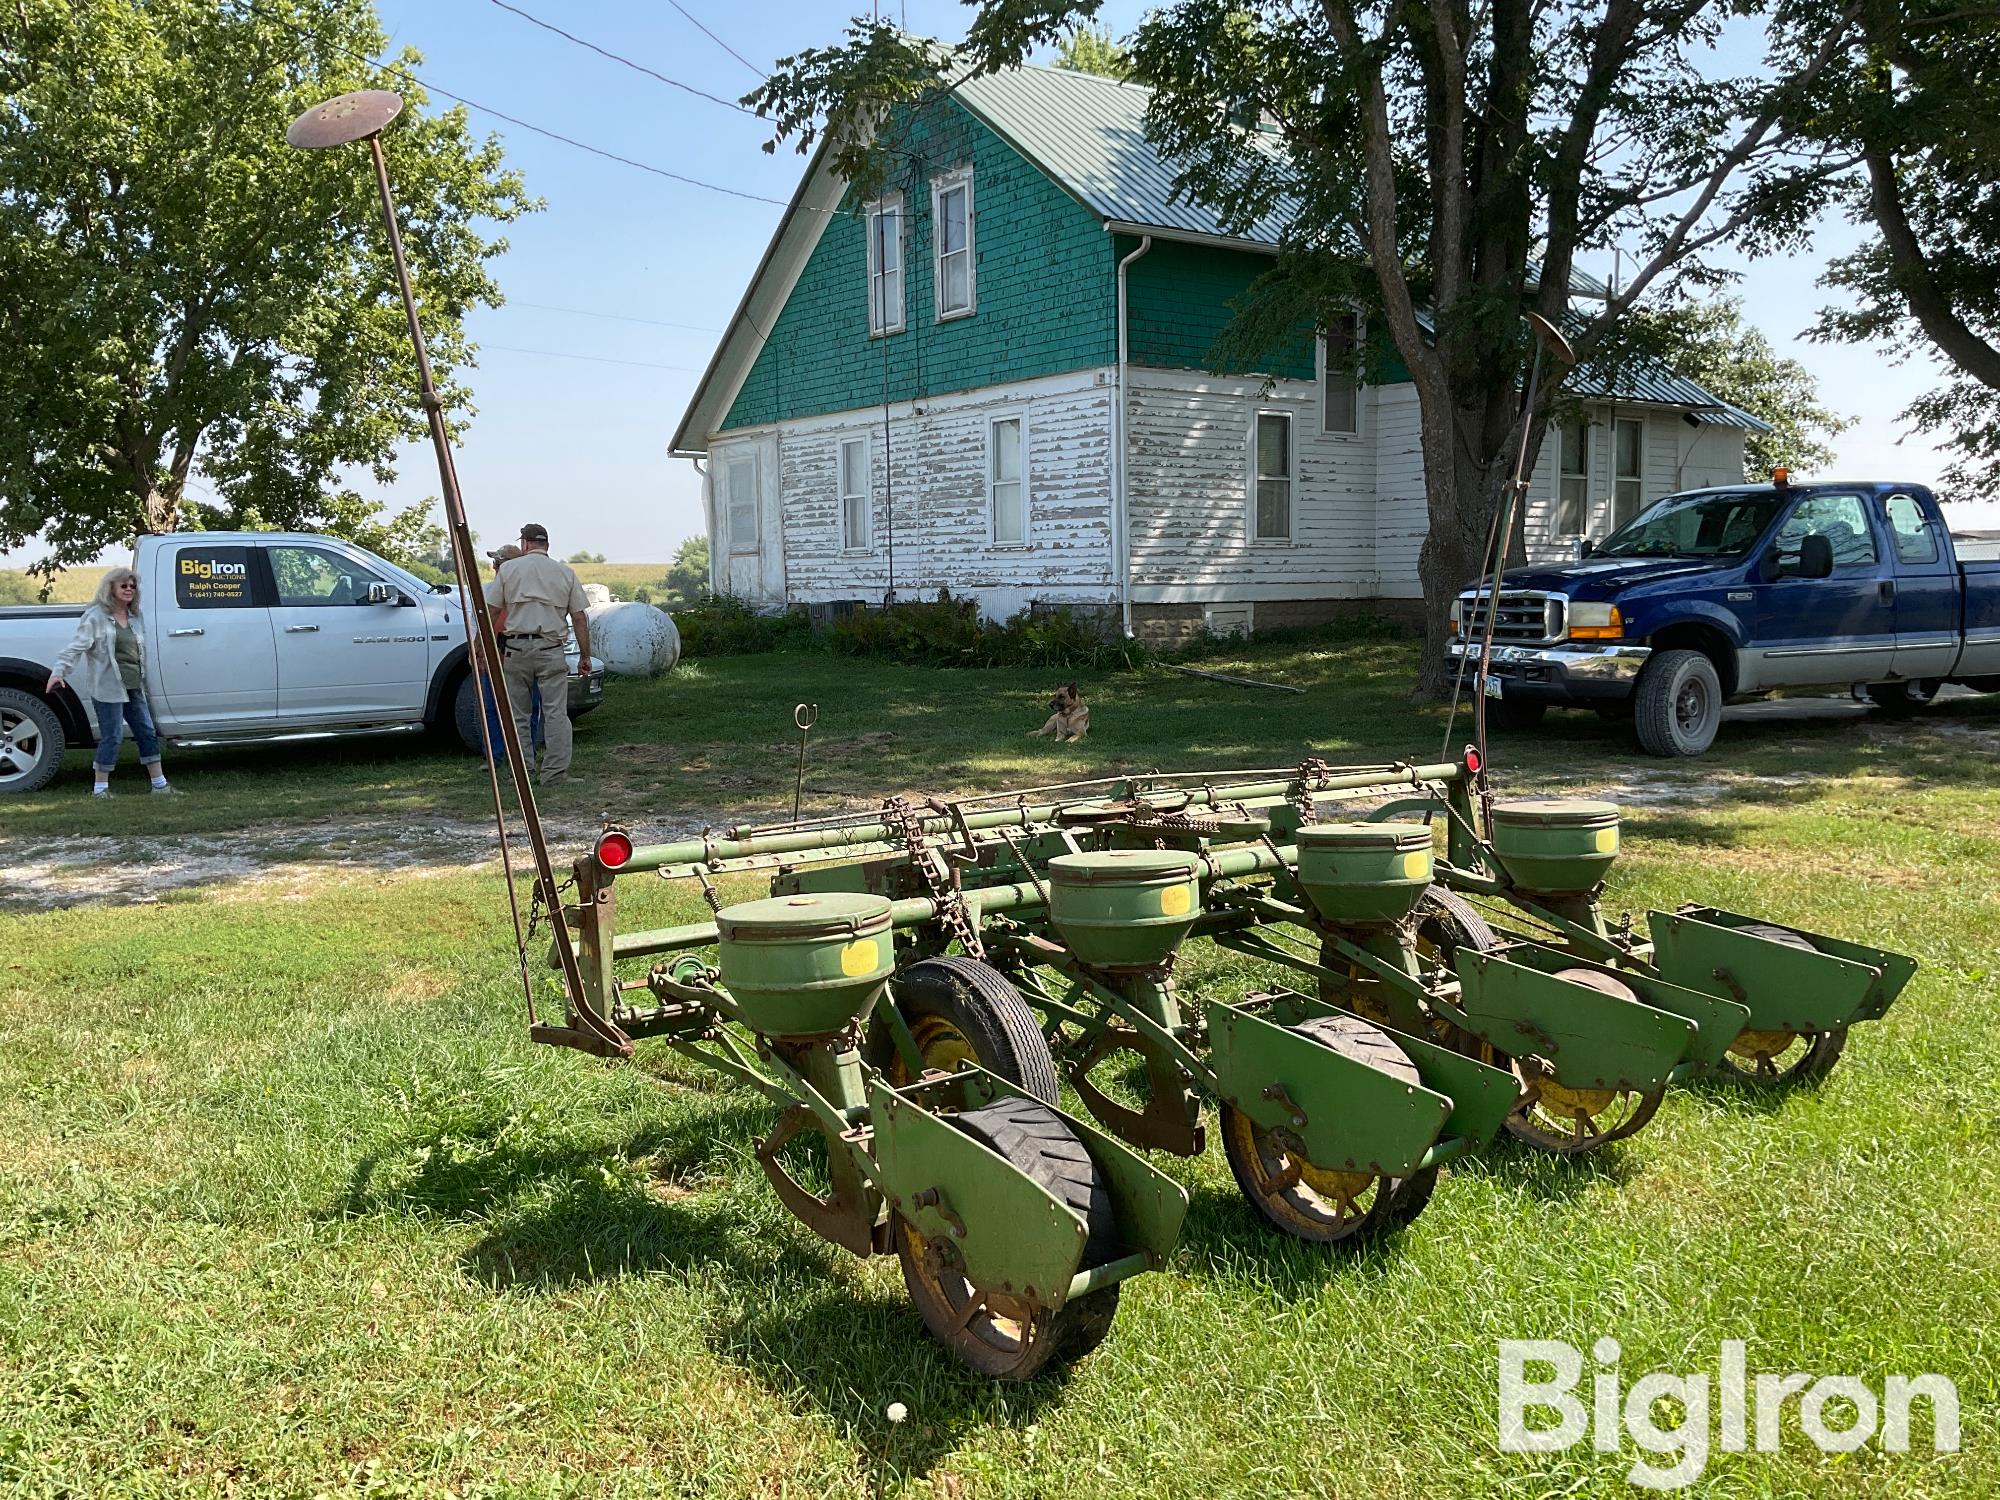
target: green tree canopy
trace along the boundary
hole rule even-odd
[[[467,389],[451,374],[471,357],[461,322],[468,308],[499,300],[488,264],[506,245],[482,230],[535,208],[493,139],[474,140],[462,109],[428,116],[424,91],[365,62],[387,44],[369,0],[260,0],[254,9],[199,0],[11,0],[0,13],[0,316],[9,355],[0,362],[0,548],[44,538],[50,567],[89,559],[124,537],[183,525],[327,529],[396,552],[423,545],[426,506],[390,519],[339,479],[355,466],[388,483],[398,444],[424,435],[414,366],[366,159],[356,151],[296,151],[284,143],[286,125],[312,104],[344,91],[394,84],[408,106],[384,137],[441,391],[455,423],[471,415]]]
[[[1178,188],[1239,233],[1283,207],[1286,224],[1272,269],[1253,286],[1211,360],[1241,370],[1301,326],[1341,327],[1357,306],[1382,338],[1354,341],[1358,370],[1392,352],[1417,387],[1429,523],[1419,565],[1428,617],[1420,693],[1449,688],[1443,649],[1448,601],[1475,574],[1524,434],[1532,463],[1559,389],[1524,413],[1527,308],[1572,328],[1580,356],[1610,358],[1640,300],[1720,280],[1703,253],[1816,200],[1831,154],[1792,123],[1852,34],[1852,19],[1796,0],[1439,0],[1426,6],[1379,0],[1168,0],[1141,23],[1130,44],[1136,78],[1152,86],[1147,133],[1179,165]],[[856,20],[843,44],[783,59],[754,102],[803,151],[825,134],[834,164],[865,198],[886,175],[894,133],[878,130],[886,112],[937,107],[960,76],[1009,67],[1097,13],[1100,0],[977,0],[966,40],[955,47],[911,37],[886,23]],[[1639,251],[1635,273],[1612,295],[1569,317],[1577,257],[1617,244]],[[1742,76],[1720,77],[1709,47],[1733,16],[1761,17],[1770,41],[1762,66]],[[1261,149],[1249,121],[1280,139],[1283,152]]]
[[[1767,480],[1773,468],[1783,466],[1802,476],[1825,472],[1837,455],[1826,440],[1849,428],[1853,420],[1822,405],[1817,381],[1801,362],[1779,355],[1767,337],[1745,318],[1741,298],[1717,297],[1635,310],[1626,338],[1627,347],[1697,381],[1720,398],[1769,423],[1773,432],[1748,434],[1744,454],[1745,478]]]
[[[710,576],[709,542],[705,533],[687,538],[679,545],[664,581],[665,595],[662,602],[675,608],[694,604],[711,595]]]
[[[1133,64],[1129,53],[1110,33],[1108,29],[1085,21],[1071,29],[1057,45],[1055,63],[1057,67],[1124,81],[1133,77]]]
[[[1885,344],[1897,357],[1927,349],[1941,353],[1956,373],[1947,385],[1920,398],[1904,413],[1919,429],[1943,438],[1958,460],[1945,477],[1947,489],[1987,493],[2000,481],[2000,5],[1991,0],[1863,0],[1859,37],[1808,119],[1834,146],[1853,152],[1862,169],[1843,184],[1842,198],[1852,218],[1874,231],[1859,251],[1834,263],[1825,282],[1853,299],[1823,311],[1814,333],[1821,338]]]

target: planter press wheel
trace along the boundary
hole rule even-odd
[[[1120,1287],[1116,1284],[1053,1309],[1028,1296],[976,1286],[960,1273],[946,1238],[930,1239],[899,1213],[893,1216],[893,1237],[909,1295],[932,1335],[972,1370],[994,1379],[1029,1380],[1055,1359],[1070,1360],[1089,1352],[1108,1334],[1117,1310]],[[1009,1096],[981,1108],[944,1117],[950,1124],[1008,1160],[1082,1218],[1089,1229],[1081,1266],[1101,1264],[1122,1254],[1113,1204],[1106,1182],[1081,1141],[1053,1109],[1032,1100]]]
[[[892,978],[889,994],[911,1031],[924,1069],[950,1073],[969,1060],[1052,1106],[1058,1101],[1058,1080],[1053,1058],[1033,1012],[1005,976],[988,964],[958,954],[919,960]],[[878,1016],[870,1022],[866,1059],[885,1073],[892,1086],[900,1088],[915,1082],[894,1043],[887,1022]]]
[[[1534,1056],[1514,1057],[1500,1053],[1492,1044],[1457,1027],[1447,1025],[1448,1043],[1464,1054],[1489,1065],[1511,1069],[1527,1092],[1505,1121],[1507,1133],[1532,1148],[1560,1156],[1582,1155],[1633,1134],[1650,1121],[1664,1098],[1664,1086],[1652,1090],[1571,1088],[1556,1083],[1545,1060]],[[1463,946],[1487,952],[1503,945],[1475,907],[1454,893],[1432,887],[1419,907],[1418,948],[1422,956],[1434,955],[1448,964],[1453,953]],[[1616,979],[1587,968],[1561,969],[1556,976],[1634,1002],[1638,996]]]
[[[1739,1081],[1770,1086],[1781,1086],[1823,1079],[1839,1060],[1847,1039],[1847,1026],[1819,1032],[1772,1029],[1747,1029],[1736,1036],[1719,1064],[1719,1073]],[[1798,933],[1770,924],[1752,923],[1738,930],[1790,947],[1816,952],[1811,943]]]
[[[1439,1168],[1430,1167],[1401,1180],[1376,1173],[1319,1167],[1304,1157],[1279,1130],[1261,1127],[1226,1101],[1221,1107],[1221,1129],[1225,1153],[1242,1194],[1267,1221],[1292,1237],[1315,1243],[1363,1242],[1414,1220],[1429,1202]],[[1416,1067],[1385,1031],[1355,1015],[1318,1016],[1291,1029],[1413,1086],[1422,1083]]]

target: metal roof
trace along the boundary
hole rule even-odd
[[[1269,212],[1243,231],[1226,230],[1212,211],[1175,193],[1177,166],[1146,136],[1145,117],[1152,91],[1145,86],[1065,69],[1028,65],[970,79],[958,87],[955,95],[995,131],[1104,220],[1117,226],[1182,234],[1254,248],[1276,248],[1281,234],[1302,210],[1297,196],[1280,192]],[[1246,149],[1283,166],[1288,161],[1282,140],[1259,131],[1243,131]],[[1602,281],[1581,270],[1572,272],[1571,287],[1577,295],[1601,298],[1609,292]],[[1527,273],[1531,286],[1539,279],[1539,267],[1531,261]]]

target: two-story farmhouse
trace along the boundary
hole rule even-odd
[[[945,587],[1000,618],[1031,604],[1107,606],[1145,637],[1308,623],[1360,608],[1414,609],[1425,515],[1415,389],[1408,381],[1367,386],[1325,368],[1324,342],[1303,333],[1258,376],[1218,376],[1205,370],[1232,303],[1272,261],[1279,222],[1232,237],[1202,208],[1173,200],[1173,168],[1144,138],[1145,89],[1079,73],[1032,67],[972,80],[910,122],[889,187],[861,213],[843,209],[844,185],[819,156],[809,168],[673,438],[672,451],[702,462],[715,588],[770,606],[919,596]],[[1661,493],[1741,479],[1744,433],[1760,424],[1685,379],[1656,368],[1615,391],[1584,385],[1585,417],[1545,444],[1527,516],[1531,552],[1566,556],[1575,536],[1602,534]]]

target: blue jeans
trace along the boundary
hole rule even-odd
[[[137,744],[141,763],[157,762],[161,757],[157,733],[143,689],[129,691],[124,702],[93,700],[93,706],[99,730],[93,765],[99,772],[109,772],[116,764],[125,726],[129,724]]]
[[[524,751],[532,761],[534,751],[540,750],[543,744],[541,696],[538,688],[533,691],[531,702],[531,730],[532,748],[524,746]],[[489,686],[484,696],[490,742],[496,749],[502,744],[502,736],[498,708],[495,697]]]

